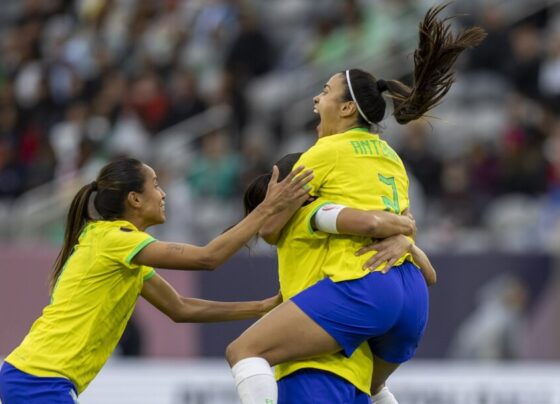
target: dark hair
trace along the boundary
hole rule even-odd
[[[436,106],[447,93],[454,81],[454,76],[452,68],[457,58],[465,49],[477,46],[487,35],[481,27],[471,27],[460,32],[455,36],[451,33],[450,18],[438,19],[438,14],[447,7],[448,3],[429,9],[419,27],[419,41],[418,46],[414,53],[414,83],[412,88],[397,80],[378,80],[371,74],[358,69],[349,69],[350,83],[354,94],[355,100],[365,117],[358,113],[358,124],[369,127],[370,123],[378,123],[383,119],[386,104],[381,92],[387,90],[394,103],[394,110],[393,114],[398,123],[404,124],[422,117],[428,111]],[[343,101],[353,101],[351,92],[347,82],[347,89],[344,96]]]
[[[73,198],[67,216],[63,245],[54,264],[50,282],[50,288],[52,292],[66,262],[72,253],[81,232],[88,221],[93,219],[89,213],[89,201],[93,192],[97,192],[93,201],[93,205],[101,218],[107,220],[114,220],[122,217],[125,209],[125,200],[130,192],[143,193],[145,177],[142,169],[144,164],[138,160],[130,158],[125,158],[111,162],[103,167],[95,181],[82,187]]]
[[[250,213],[263,201],[267,191],[268,184],[271,178],[271,173],[267,173],[259,176],[254,179],[248,186],[244,193],[243,200],[245,215],[247,215]]]
[[[264,199],[266,195],[268,187],[268,184],[271,178],[271,173],[267,173],[259,176],[252,181],[247,188],[244,194],[243,200],[245,212],[246,216],[257,207]],[[292,153],[283,157],[275,163],[279,170],[279,181],[285,178],[292,170],[294,165],[299,159],[302,153]]]

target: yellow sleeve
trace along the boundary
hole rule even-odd
[[[117,262],[127,268],[139,267],[132,262],[132,260],[144,247],[157,240],[147,233],[125,227],[121,227],[119,228],[113,228],[108,231],[104,238],[104,246],[103,250],[105,254],[109,256],[112,260]]]
[[[331,172],[336,165],[338,158],[338,152],[327,146],[328,145],[316,144],[303,154],[294,166],[296,168],[302,165],[307,169],[312,169],[314,178],[307,184],[311,187],[310,194],[316,196],[320,196],[320,189],[325,182]]]
[[[143,281],[145,282],[151,279],[156,275],[156,271],[151,267],[145,266],[142,267],[142,271]]]
[[[329,204],[333,204],[333,202],[325,200],[319,198],[310,204],[307,212],[305,220],[306,221],[309,235],[328,235],[328,233],[320,232],[322,231],[317,232],[313,229],[312,222],[313,224],[313,219],[318,210],[322,207]]]

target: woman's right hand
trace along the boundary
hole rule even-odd
[[[283,298],[281,292],[278,292],[278,294],[272,297],[265,299],[260,302],[262,307],[261,312],[261,317],[263,316],[270,311],[283,302]]]
[[[279,171],[277,166],[274,165],[271,178],[269,182],[266,196],[261,205],[270,209],[272,213],[276,213],[296,204],[301,205],[309,196],[309,191],[305,185],[313,179],[312,170],[306,170],[301,166],[292,171],[284,180],[278,182]]]
[[[386,273],[390,270],[397,260],[405,254],[409,252],[414,244],[409,238],[403,235],[396,235],[374,242],[374,243],[363,247],[355,253],[358,257],[371,251],[376,251],[375,255],[368,259],[368,261],[363,265],[363,269],[372,271],[373,270],[384,263],[386,263],[381,272]]]

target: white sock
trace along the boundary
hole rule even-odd
[[[235,381],[236,388],[242,404],[277,404],[278,394],[277,384],[271,368],[269,364],[265,359],[258,357],[251,357],[239,361],[232,367],[232,371]]]
[[[380,392],[373,396],[372,397],[372,404],[398,404],[398,402],[394,396],[389,390],[388,387],[384,387]]]

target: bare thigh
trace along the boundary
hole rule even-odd
[[[373,376],[371,388],[371,394],[374,395],[378,393],[384,386],[388,378],[401,364],[387,362],[378,357],[374,355],[373,360],[374,365],[373,372]]]
[[[296,304],[288,300],[277,307],[250,327],[226,348],[226,358],[231,366],[235,365],[238,361],[250,357],[261,357],[267,360],[272,366],[291,360],[302,359],[340,351],[341,347],[329,334],[302,311]]]

